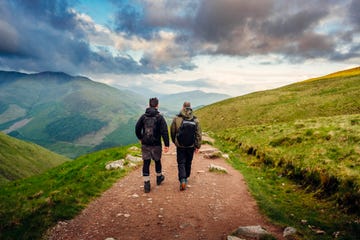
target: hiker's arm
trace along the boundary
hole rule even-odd
[[[141,140],[143,136],[142,136],[143,120],[143,116],[141,116],[137,122],[135,128],[135,132],[138,139]]]
[[[201,146],[202,138],[202,133],[200,124],[197,120],[196,122],[196,127],[197,125],[196,132],[195,145],[195,149],[199,150]]]
[[[171,139],[173,143],[175,143],[176,129],[176,118],[174,118],[171,125],[170,129]]]
[[[169,134],[167,124],[164,118],[165,117],[161,117],[161,135],[163,139],[165,147],[169,147]]]

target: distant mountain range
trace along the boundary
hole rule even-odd
[[[161,98],[161,103],[160,108],[171,109],[172,111],[179,112],[185,100],[191,102],[191,105],[193,109],[197,109],[206,105],[208,105],[225,99],[230,98],[230,96],[225,94],[213,93],[207,93],[200,91],[196,90],[198,91],[192,91],[184,93],[179,93],[166,95],[162,95]]]
[[[72,158],[88,152],[111,147],[125,145],[137,142],[134,132],[134,125],[138,118],[144,111],[149,101],[143,95],[127,90],[122,90],[79,76],[73,76],[60,72],[44,72],[32,74],[28,74],[17,72],[0,71],[0,131],[14,137],[36,143],[55,152],[65,155]],[[160,111],[170,120],[180,109],[184,100],[191,100],[194,108],[212,103],[231,96],[197,91],[168,95],[162,95]]]
[[[146,96],[149,98],[154,97],[158,97],[160,102],[160,111],[168,117],[168,118],[178,113],[181,108],[185,100],[191,102],[191,105],[194,110],[213,103],[226,99],[231,98],[231,96],[226,94],[214,93],[209,93],[198,90],[169,94],[160,93],[141,87],[137,87],[133,89],[118,87],[121,90],[126,91],[130,91],[138,94],[141,96]],[[148,102],[148,98],[143,101]]]

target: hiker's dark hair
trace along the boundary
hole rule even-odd
[[[183,107],[186,108],[191,108],[191,103],[187,101],[186,101],[183,103]]]
[[[149,101],[149,106],[152,107],[157,107],[159,102],[158,98],[154,97],[156,98],[150,98]]]

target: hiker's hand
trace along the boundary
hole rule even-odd
[[[200,151],[199,150],[198,148],[195,148],[195,152],[196,154]]]
[[[169,151],[169,147],[165,146],[164,148],[164,152],[167,153]]]

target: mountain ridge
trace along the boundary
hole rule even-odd
[[[36,73],[24,73],[9,71],[0,71],[0,130],[14,137],[36,143],[53,151],[73,158],[88,152],[116,146],[126,145],[137,141],[133,128],[139,116],[143,114],[148,104],[148,100],[144,95],[140,95],[133,91],[121,89],[99,82],[83,76],[74,76],[61,72],[52,72],[48,71]],[[229,96],[196,91],[181,93],[174,95],[159,95],[160,103],[160,110],[169,121],[179,110],[183,102],[191,97],[192,107],[206,105]]]
[[[141,105],[137,95],[124,92],[102,83],[96,82],[88,78],[80,76],[75,77],[59,72],[45,72],[33,74],[20,74],[12,72],[8,73],[0,72],[0,77],[5,76],[6,81],[2,81],[2,87],[0,91],[0,130],[4,131],[23,121],[28,120],[26,124],[9,133],[9,135],[28,141],[34,142],[53,151],[72,157],[97,149],[108,146],[125,145],[136,141],[135,135],[127,129],[134,124],[135,118],[142,112]],[[84,137],[90,133],[99,135],[94,140],[84,141]],[[111,138],[107,136],[117,131]],[[77,139],[83,139],[81,143],[77,143]],[[64,130],[63,126],[67,126]]]

